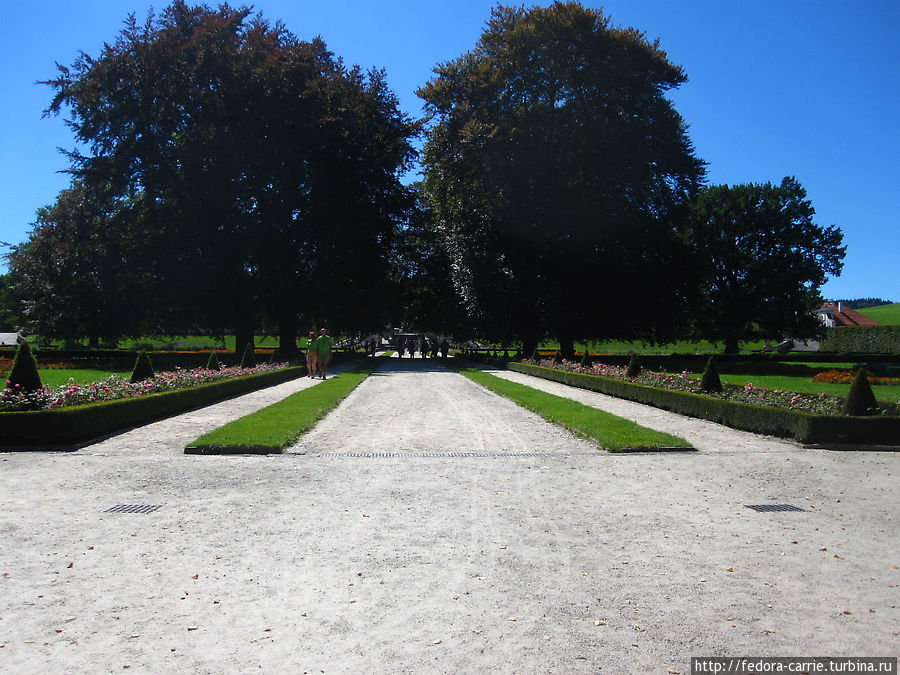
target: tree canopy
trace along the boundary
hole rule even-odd
[[[687,80],[683,70],[669,62],[657,43],[649,43],[638,30],[615,28],[601,11],[586,9],[574,1],[531,10],[498,6],[474,50],[436,68],[436,76],[418,91],[432,120],[424,153],[424,189],[450,260],[454,284],[482,332],[494,338],[524,341],[527,354],[537,338],[548,332],[557,336],[568,353],[574,338],[649,335],[673,325],[681,281],[675,278],[678,268],[665,262],[678,251],[671,214],[697,190],[704,175],[703,163],[695,157],[684,123],[665,93]],[[618,298],[614,313],[604,307],[604,296]]]
[[[712,186],[702,191],[691,205],[689,215],[684,223],[684,236],[695,257],[699,295],[691,309],[696,332],[709,339],[726,341],[726,351],[737,352],[738,340],[757,338],[814,337],[820,326],[812,312],[821,301],[819,290],[829,275],[839,275],[846,249],[841,245],[843,236],[837,226],[821,227],[813,221],[815,212],[803,188],[795,178],[785,177],[779,186],[770,183]]]
[[[83,54],[48,83],[56,92],[47,113],[65,113],[83,152],[69,152],[73,174],[89,195],[103,190],[112,217],[91,221],[101,228],[117,228],[117,239],[141,243],[125,261],[152,284],[147,314],[164,327],[234,327],[242,344],[251,338],[257,319],[279,326],[285,354],[292,351],[299,321],[331,321],[343,328],[369,327],[380,320],[385,286],[390,282],[391,243],[397,222],[407,217],[413,199],[399,179],[414,155],[410,141],[418,126],[401,111],[381,72],[348,68],[318,39],[306,43],[246,8],[195,6],[176,0],[158,16],[151,14],[142,25],[130,16],[123,31],[95,57]],[[43,237],[39,228],[18,254],[21,268],[34,257],[23,255]],[[83,306],[91,304],[87,297],[73,289]],[[102,236],[96,236],[87,246],[101,245]]]

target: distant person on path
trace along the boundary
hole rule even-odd
[[[314,378],[317,368],[317,360],[316,343],[317,337],[315,331],[309,331],[306,357],[306,361],[309,378]]]
[[[440,345],[440,349],[442,357],[446,359],[448,354],[449,349],[449,345],[446,339],[444,339]]]
[[[319,337],[315,340],[317,356],[318,369],[322,374],[321,379],[326,379],[327,375],[327,369],[331,356],[331,351],[334,340],[331,336],[327,335],[327,330],[322,327]]]

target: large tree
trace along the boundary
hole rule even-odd
[[[353,329],[357,314],[343,309],[349,297],[365,310],[378,306],[395,222],[404,216],[408,201],[398,179],[413,153],[409,140],[417,127],[401,113],[380,72],[365,73],[345,67],[319,39],[301,42],[280,24],[272,25],[246,8],[195,6],[176,0],[158,17],[151,15],[142,26],[131,16],[117,39],[96,58],[84,54],[49,83],[56,93],[48,112],[68,111],[76,138],[88,152],[71,154],[73,173],[86,184],[107,184],[129,204],[129,226],[144,233],[143,263],[155,281],[155,314],[164,328],[196,326],[236,329],[239,350],[252,339],[255,321],[262,317],[278,325],[285,355],[293,350],[299,321],[334,321]]]
[[[140,265],[128,263],[135,258],[134,249],[140,244],[132,238],[118,215],[123,210],[114,206],[107,192],[92,190],[82,183],[78,182],[60,193],[55,204],[39,209],[34,227],[27,240],[14,248],[7,257],[9,265],[8,283],[19,305],[18,309],[27,328],[44,336],[67,339],[88,338],[93,346],[103,338],[113,339],[124,334],[135,335],[148,328],[145,291],[147,279]]]
[[[815,210],[797,179],[785,177],[779,186],[770,183],[712,186],[702,191],[691,205],[683,232],[686,242],[693,252],[694,268],[699,280],[699,298],[692,304],[691,315],[697,336],[726,342],[726,352],[737,352],[739,340],[756,338],[813,337],[821,326],[812,312],[821,301],[819,290],[829,275],[839,276],[846,249],[842,244],[843,235],[836,226],[823,227],[814,223]]]
[[[436,76],[419,91],[432,120],[424,155],[426,196],[434,210],[461,299],[483,333],[492,338],[522,340],[527,352],[543,333],[558,336],[564,353],[571,354],[573,339],[613,336],[652,336],[673,326],[683,284],[676,265],[667,264],[678,249],[670,214],[698,188],[704,174],[703,163],[695,157],[683,122],[665,93],[687,80],[683,71],[668,61],[665,52],[634,29],[615,28],[601,11],[586,9],[576,2],[558,3],[546,8],[497,8],[474,50],[436,68]]]

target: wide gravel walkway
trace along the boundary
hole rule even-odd
[[[629,404],[618,413],[685,437],[700,450],[695,453],[610,455],[428,360],[395,359],[364,382],[299,444],[279,457],[182,455],[183,446],[208,428],[316,382],[301,380],[128,432],[70,453],[0,452],[0,671],[8,672],[587,673],[688,673],[691,655],[828,655],[897,656],[900,642],[900,545],[897,453],[816,451]],[[106,513],[120,504],[161,506],[150,513]],[[756,512],[745,505],[792,504],[799,512]],[[511,373],[505,375],[542,388],[551,384]],[[562,387],[558,392],[580,399],[587,393]]]

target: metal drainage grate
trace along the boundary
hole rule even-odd
[[[758,512],[795,512],[797,511],[802,512],[806,510],[789,504],[761,504],[759,505],[743,505],[747,508],[752,509]]]
[[[157,510],[163,506],[161,505],[117,505],[102,511],[105,513],[149,513]]]
[[[540,458],[567,457],[571,455],[565,454],[538,452],[502,453],[492,452],[397,452],[347,452],[343,453],[324,453],[319,456],[330,458],[430,458],[467,458],[471,457],[480,458]]]

